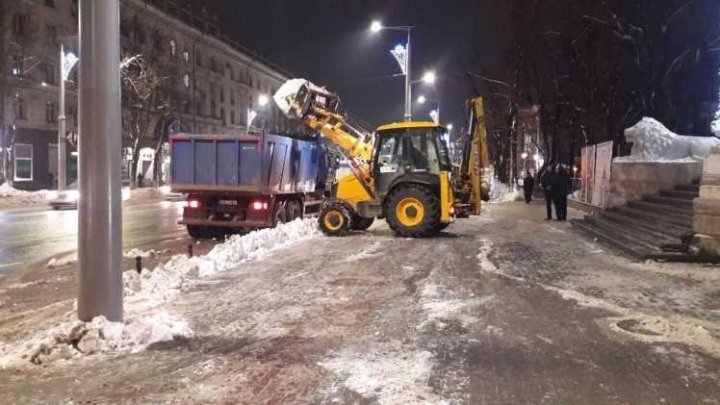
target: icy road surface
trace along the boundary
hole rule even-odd
[[[48,206],[23,209],[0,210],[0,276],[19,270],[31,264],[47,260],[54,255],[74,252],[77,247],[77,210],[66,210],[54,211]],[[163,201],[140,205],[123,207],[123,240],[125,247],[133,247],[172,238],[185,237],[185,229],[176,223],[182,213],[181,204]]]
[[[140,353],[90,356],[38,366],[13,367],[0,371],[0,391],[10,403],[119,403],[366,403],[401,404],[626,403],[717,403],[720,396],[720,292],[720,275],[716,268],[684,265],[634,264],[572,233],[568,224],[542,221],[544,206],[512,203],[491,206],[488,216],[460,221],[437,239],[394,238],[383,222],[368,232],[343,238],[312,236],[208,277],[195,276],[165,308],[185,319],[194,332],[192,337],[152,345]],[[21,322],[9,319],[0,328]]]

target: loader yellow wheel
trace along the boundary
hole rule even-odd
[[[319,229],[325,234],[329,236],[341,236],[346,234],[350,228],[350,221],[351,217],[347,208],[340,204],[328,204],[322,208],[319,217]]]
[[[399,201],[396,207],[396,216],[398,220],[403,226],[410,227],[417,226],[423,219],[425,215],[425,211],[423,203],[415,197],[406,197]]]
[[[440,211],[439,194],[436,190],[417,184],[403,184],[394,188],[386,198],[385,207],[386,220],[391,228],[398,236],[413,237],[425,237],[434,235],[440,231]]]

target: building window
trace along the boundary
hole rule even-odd
[[[56,123],[57,121],[57,107],[55,102],[51,101],[47,101],[46,104],[46,122],[49,123]]]
[[[182,81],[185,88],[189,88],[190,83],[190,79],[189,74],[185,73],[182,78]]]
[[[33,181],[33,146],[30,144],[15,144],[14,151],[15,149],[14,160],[14,181]]]
[[[190,101],[185,101],[183,104],[183,110],[185,114],[190,114],[191,109],[191,105]]]
[[[222,108],[220,110],[220,116],[222,123],[223,126],[227,125],[226,124],[226,119],[225,110],[226,109]]]
[[[188,62],[190,61],[190,52],[186,49],[184,49],[181,56],[183,61],[187,63]]]
[[[175,40],[170,39],[172,40],[169,41],[170,54],[174,57],[177,55],[177,46]]]
[[[220,87],[219,90],[221,104],[225,102],[225,92],[223,87]]]
[[[24,100],[21,95],[16,95],[14,104],[15,110],[15,119],[18,120],[22,120],[26,119],[26,113]]]
[[[231,109],[230,116],[231,125],[235,125],[236,123],[235,115],[235,111]]]
[[[202,55],[200,51],[196,51],[195,59],[196,63],[197,66],[202,67]]]
[[[47,84],[51,84],[53,85],[57,84],[56,78],[57,76],[57,66],[51,63],[46,63],[45,66],[45,81]]]
[[[235,93],[233,89],[230,89],[230,104],[234,106],[235,104]]]

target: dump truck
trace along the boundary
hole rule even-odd
[[[271,134],[223,135],[177,134],[169,138],[171,162],[171,191],[188,194],[180,223],[186,226],[191,237],[198,239],[215,238],[239,231],[270,227],[299,218],[317,215],[325,199],[325,195],[332,181],[333,165],[319,137],[296,137]]]

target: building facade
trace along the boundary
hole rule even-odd
[[[175,132],[235,134],[265,130],[277,133],[289,132],[291,124],[271,101],[271,96],[287,77],[281,69],[226,37],[219,30],[217,20],[203,10],[198,12],[169,0],[121,0],[121,31],[123,90],[123,149],[123,174],[125,182],[135,181],[140,173],[147,183],[165,180],[169,161],[165,156],[167,136]],[[0,181],[6,179],[19,189],[52,188],[57,177],[57,149],[60,82],[61,44],[69,52],[77,52],[78,0],[0,0],[0,67],[0,155],[2,162]],[[77,177],[77,67],[71,71],[66,84],[66,128],[68,179]],[[131,94],[138,86],[143,89],[141,94]]]

